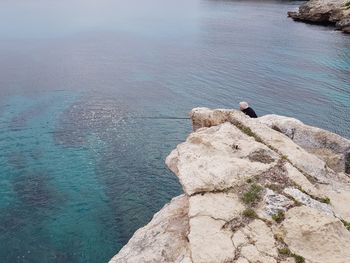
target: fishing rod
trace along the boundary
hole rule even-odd
[[[173,120],[187,120],[192,118],[189,117],[181,117],[165,116],[160,116],[152,117],[147,116],[143,117],[131,117],[134,119],[158,119]]]

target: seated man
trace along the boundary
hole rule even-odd
[[[240,107],[240,110],[247,115],[252,118],[257,118],[257,116],[254,110],[250,107],[249,106],[247,102],[241,102],[239,103]]]

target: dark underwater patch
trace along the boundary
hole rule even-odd
[[[13,183],[13,188],[17,195],[18,199],[26,205],[32,207],[38,208],[43,207],[49,208],[50,207],[57,207],[64,200],[61,195],[57,193],[57,191],[51,184],[49,175],[45,173],[41,172],[32,172],[20,175],[14,178]]]
[[[11,131],[14,131],[21,130],[27,127],[27,124],[29,120],[39,115],[43,112],[50,106],[50,102],[47,102],[36,105],[22,112],[15,116],[10,120],[9,127]]]
[[[24,153],[16,151],[9,154],[7,160],[9,165],[15,169],[19,169],[17,170],[24,169],[27,165],[27,159]]]

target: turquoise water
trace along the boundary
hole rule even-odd
[[[182,192],[176,177],[164,166],[164,159],[175,146],[186,138],[191,129],[189,120],[171,117],[186,117],[191,108],[198,106],[221,108],[236,108],[238,102],[244,99],[251,103],[259,115],[274,113],[296,117],[309,124],[319,126],[350,138],[350,37],[330,28],[292,22],[285,13],[296,8],[301,2],[291,2],[170,0],[130,1],[62,1],[55,3],[41,0],[19,1],[0,2],[0,257],[2,262],[106,262],[125,244],[137,228],[147,223],[155,212],[173,197]]]

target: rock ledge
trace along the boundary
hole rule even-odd
[[[196,108],[191,111],[194,132],[167,157],[166,164],[175,173],[183,187],[184,194],[174,199],[153,217],[150,223],[136,232],[129,242],[116,256],[111,259],[110,263],[174,262],[179,263],[227,263],[231,262],[244,263],[345,263],[350,262],[350,141],[330,132],[306,125],[296,119],[274,115],[268,115],[253,120],[238,111],[220,109]]]
[[[297,21],[302,21],[311,23],[322,24],[330,24],[335,25],[337,29],[341,30],[346,33],[350,33],[350,0],[311,0],[299,6],[299,12],[288,12],[288,16],[292,18]]]

